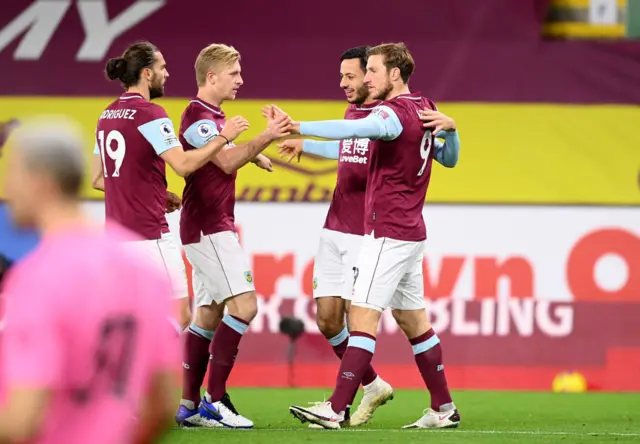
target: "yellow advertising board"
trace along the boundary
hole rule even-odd
[[[640,205],[640,132],[635,127],[640,120],[640,108],[629,106],[587,106],[445,103],[439,109],[455,118],[459,127],[462,145],[459,165],[452,170],[435,165],[427,202]],[[273,145],[264,153],[274,160],[275,172],[268,173],[249,164],[239,172],[237,182],[237,199],[251,201],[325,201],[330,199],[335,182],[337,161],[305,157],[299,163],[285,164],[278,157]],[[12,118],[24,119],[35,114],[66,114],[78,120],[86,130],[88,161],[92,155],[94,131],[97,117],[112,98],[2,97],[0,101],[0,122]],[[299,101],[276,101],[297,120],[317,120],[342,118],[345,107],[345,102]],[[269,101],[238,100],[224,105],[227,116],[242,115],[250,121],[251,127],[238,142],[249,139],[263,130],[265,124],[259,109]],[[160,101],[177,127],[182,112],[187,103],[187,99],[165,99]],[[169,189],[181,193],[184,181],[168,169]],[[87,183],[84,194],[87,198],[102,198],[101,193],[94,191]],[[4,167],[0,161],[0,177]],[[0,184],[0,198],[4,187]]]

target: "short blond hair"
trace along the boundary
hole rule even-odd
[[[383,63],[389,71],[394,68],[398,67],[402,79],[405,84],[408,82],[410,77],[415,69],[415,62],[408,49],[404,43],[385,43],[369,49],[368,54],[369,56],[376,55],[381,55],[383,58]]]
[[[196,78],[198,86],[201,86],[205,84],[207,74],[215,65],[222,64],[226,66],[230,65],[240,60],[240,54],[234,47],[223,44],[212,44],[202,49],[197,58],[195,64]]]

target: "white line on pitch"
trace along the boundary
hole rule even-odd
[[[606,432],[574,432],[552,431],[535,431],[485,430],[475,430],[459,429],[457,430],[430,430],[426,433],[432,432],[460,434],[512,435],[569,436],[583,436],[604,437],[608,436],[615,437],[640,437],[640,433]],[[379,432],[394,433],[392,432],[413,433],[425,433],[425,430],[407,429],[353,429],[348,428],[335,431],[326,431],[331,432],[343,433],[347,432],[351,433],[355,432],[360,433]],[[308,430],[305,428],[257,428],[245,431],[276,432],[290,432]],[[214,429],[206,428],[186,428],[181,430],[192,431],[215,430],[233,430],[223,427]]]

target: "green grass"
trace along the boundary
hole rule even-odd
[[[256,428],[251,430],[172,429],[162,441],[163,444],[202,444],[211,442],[284,444],[335,442],[341,444],[381,442],[379,443],[402,444],[417,442],[429,442],[437,444],[474,443],[515,443],[519,444],[555,442],[566,444],[573,443],[640,443],[640,394],[622,394],[600,393],[573,394],[463,391],[454,393],[454,399],[461,413],[462,423],[458,429],[444,430],[399,430],[402,426],[417,421],[428,402],[428,393],[421,391],[398,391],[393,401],[377,411],[370,424],[358,428],[335,431],[308,429],[288,413],[288,406],[292,404],[307,405],[307,401],[321,401],[330,394],[330,390],[282,389],[235,389],[230,392],[234,403],[241,413],[253,420]]]

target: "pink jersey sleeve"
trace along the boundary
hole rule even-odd
[[[39,297],[45,292],[55,291],[55,286],[46,270],[34,264],[30,266],[28,262],[18,265],[10,276],[3,294],[6,309],[0,347],[0,363],[2,370],[3,383],[5,387],[25,386],[34,387],[55,387],[62,379],[63,340],[57,322],[55,298],[52,294],[47,297]]]

